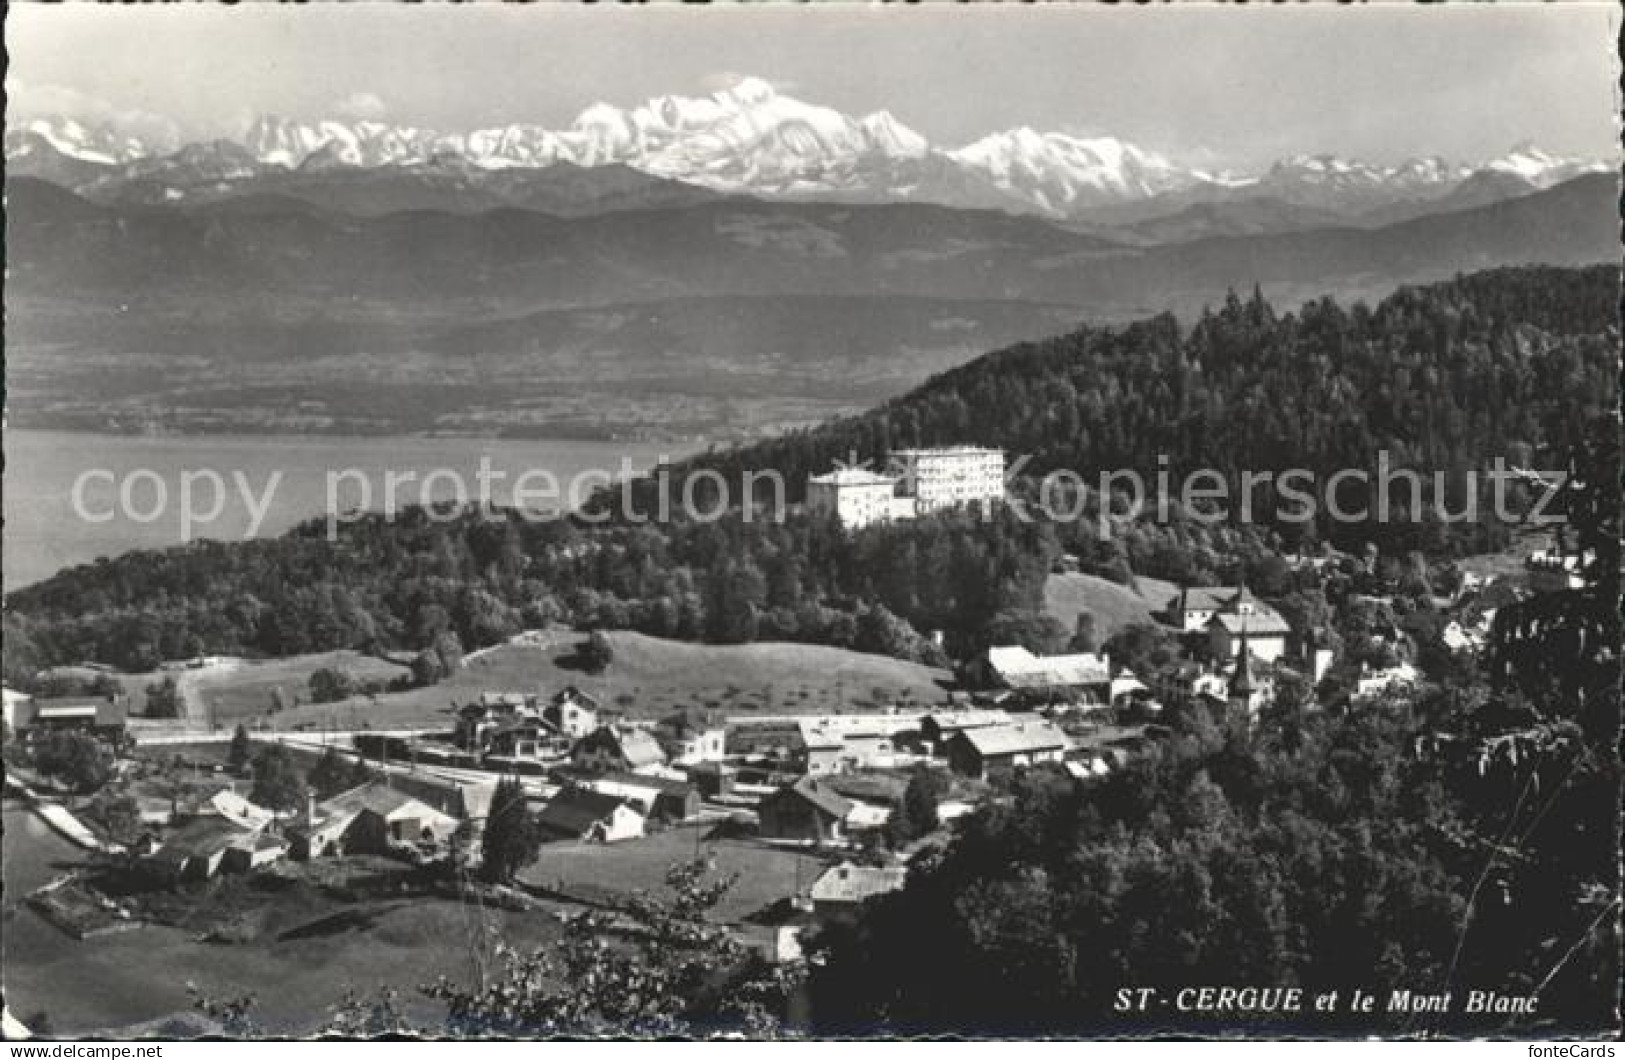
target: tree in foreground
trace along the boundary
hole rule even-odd
[[[357,1037],[403,1034],[522,1038],[561,1037],[667,1038],[736,1035],[756,1039],[776,1038],[787,1033],[786,1011],[806,972],[801,961],[771,965],[751,952],[727,928],[707,920],[707,915],[735,884],[738,875],[713,879],[704,860],[674,864],[665,875],[667,894],[660,898],[641,893],[617,912],[587,911],[564,918],[564,936],[544,949],[524,952],[504,942],[495,931],[481,940],[480,981],[467,986],[443,976],[422,988],[423,995],[446,1006],[443,1019],[422,1025],[407,1016],[398,994],[386,987],[369,996],[349,991],[332,1009],[323,1033]],[[188,983],[194,1006],[235,1037],[258,1037],[264,1030],[256,1018],[257,999],[250,995],[213,997]]]
[[[254,755],[252,767],[254,781],[250,796],[251,801],[261,806],[280,812],[290,812],[300,808],[306,794],[306,783],[289,750],[281,744],[266,744]]]
[[[642,894],[619,914],[591,911],[568,917],[563,938],[550,949],[525,953],[498,941],[493,948],[494,966],[477,986],[462,986],[442,977],[425,992],[447,1005],[447,1030],[464,1035],[666,1037],[740,1033],[752,1038],[770,1038],[783,1033],[785,1004],[802,976],[799,964],[771,966],[749,952],[726,928],[708,921],[705,916],[727,893],[738,877],[711,879],[705,861],[674,864],[664,880],[670,896],[663,900]]]
[[[500,782],[494,794],[482,841],[482,875],[490,883],[509,883],[518,870],[534,862],[539,852],[540,839],[535,822],[526,804],[525,791],[517,778],[507,778]]]

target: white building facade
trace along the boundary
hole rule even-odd
[[[861,468],[843,467],[824,475],[810,477],[807,484],[806,503],[809,510],[834,514],[843,527],[855,529],[878,523],[910,518],[915,514],[915,503],[911,498],[898,496],[898,477],[878,474]]]
[[[986,503],[1004,499],[1005,456],[1002,450],[971,446],[954,447],[898,450],[892,454],[893,466],[900,479],[902,493],[915,500],[919,511],[926,512],[961,506],[975,502]]]

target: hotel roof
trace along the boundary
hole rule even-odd
[[[839,467],[824,475],[812,476],[808,479],[809,484],[832,485],[839,487],[860,486],[895,486],[898,480],[894,477],[876,473],[864,468],[852,467]]]

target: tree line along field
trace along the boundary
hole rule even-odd
[[[1283,498],[1267,484],[1253,492],[1255,519],[1211,527],[1180,509],[1163,521],[1102,515],[1098,496],[1085,496],[1080,518],[1049,521],[945,512],[855,534],[796,506],[808,476],[828,471],[834,459],[878,460],[902,447],[977,443],[1029,458],[1009,494],[1031,501],[1044,474],[1067,469],[1090,483],[1110,469],[1154,470],[1164,455],[1173,481],[1208,467],[1235,483],[1243,473],[1303,469],[1325,484],[1337,470],[1368,467],[1379,451],[1422,476],[1425,494],[1436,470],[1454,484],[1503,455],[1513,464],[1548,459],[1572,446],[1579,424],[1613,408],[1618,268],[1501,270],[1397,292],[1374,306],[1320,300],[1289,310],[1235,295],[1191,322],[1165,315],[1123,327],[1093,327],[987,354],[863,415],[679,462],[666,477],[634,482],[630,513],[617,496],[598,498],[610,522],[490,520],[468,511],[446,522],[418,510],[356,520],[330,542],[319,523],[267,540],[130,553],[104,564],[75,568],[7,596],[4,673],[14,688],[42,667],[91,659],[136,672],[199,652],[284,657],[334,649],[427,651],[455,636],[457,652],[473,651],[554,622],[720,644],[792,640],[944,664],[930,634],[942,630],[947,654],[967,658],[983,647],[1001,611],[1040,612],[1046,578],[1059,551],[1076,553],[1084,570],[1125,582],[1129,572],[1189,585],[1251,581],[1256,564],[1328,543],[1346,551],[1447,558],[1504,549],[1512,528],[1492,518],[1447,522],[1432,500],[1461,511],[1462,496],[1425,497],[1413,512],[1402,489],[1388,520],[1337,521],[1326,504],[1308,524],[1277,517]],[[694,471],[716,472],[734,493],[770,467],[784,478],[784,518],[639,522]],[[693,499],[703,511],[728,497],[706,496],[703,477]],[[1514,513],[1533,506],[1528,489],[1513,487]],[[1345,509],[1374,503],[1370,495],[1341,497]]]
[[[607,633],[615,658],[603,673],[591,676],[579,668],[573,656],[584,635],[563,630],[541,639],[526,638],[467,656],[463,667],[441,683],[403,692],[355,697],[337,704],[305,704],[276,714],[276,727],[351,728],[364,722],[376,729],[447,725],[451,704],[470,702],[486,691],[550,692],[573,684],[635,718],[656,718],[683,708],[705,708],[728,714],[783,714],[875,710],[910,704],[921,707],[941,701],[946,673],[915,663],[823,646],[788,643],[737,645],[688,644],[621,630]],[[233,689],[237,672],[224,672],[215,681],[223,701],[269,704],[269,689],[261,682]]]

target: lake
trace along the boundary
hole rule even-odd
[[[682,443],[403,437],[259,436],[126,436],[64,431],[5,430],[3,569],[6,590],[37,582],[64,568],[140,548],[165,548],[198,538],[231,540],[278,535],[305,520],[327,516],[331,496],[336,518],[353,509],[383,510],[391,494],[399,507],[413,502],[480,497],[483,466],[489,497],[497,504],[513,503],[516,485],[527,507],[549,510],[582,498],[608,478],[647,471],[663,456],[681,457],[689,448]]]

